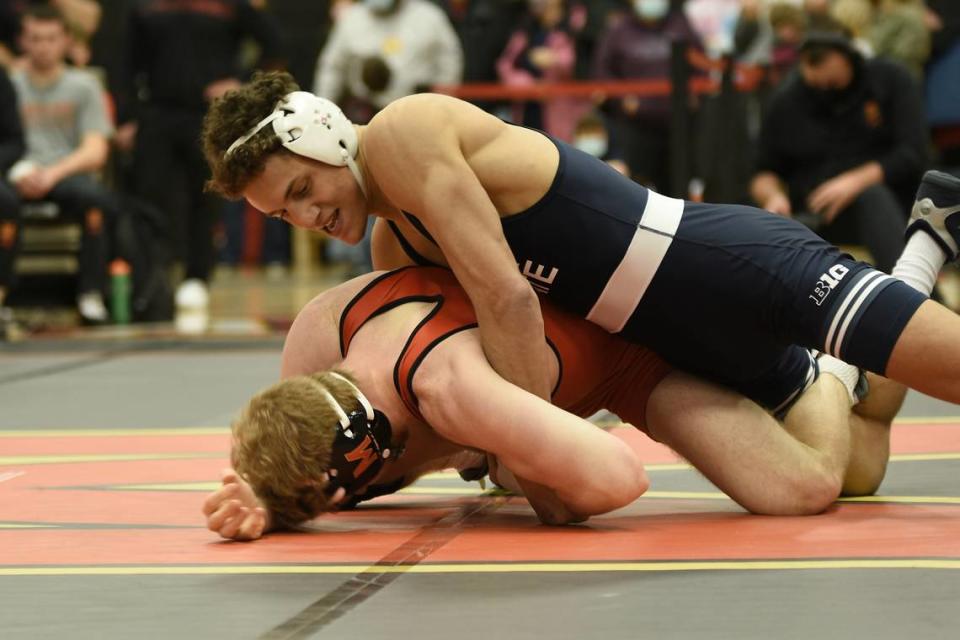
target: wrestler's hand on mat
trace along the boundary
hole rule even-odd
[[[499,463],[495,456],[488,454],[489,478],[499,486],[527,499],[542,523],[550,525],[561,525],[586,521],[587,517],[576,514],[569,510],[552,489],[546,486],[516,477],[511,471]]]
[[[224,538],[242,541],[248,541],[260,538],[271,526],[269,513],[248,483],[244,480],[231,467],[222,471],[222,487],[207,498],[203,505],[203,512],[207,519],[207,527]]]

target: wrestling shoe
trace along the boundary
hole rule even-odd
[[[907,239],[918,230],[922,230],[929,234],[944,251],[950,261],[957,260],[960,241],[960,178],[940,171],[927,171],[924,175],[918,190],[906,232]]]

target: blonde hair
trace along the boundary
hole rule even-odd
[[[341,371],[333,370],[284,380],[255,395],[232,425],[232,440],[231,463],[237,472],[249,483],[280,525],[291,526],[309,520],[330,509],[324,476],[330,465],[331,450],[339,427],[339,415],[327,394],[332,395],[346,413],[358,410],[360,404],[350,384],[334,374],[346,377],[355,384],[351,376]]]

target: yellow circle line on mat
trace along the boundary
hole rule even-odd
[[[229,427],[187,427],[185,428],[152,428],[130,429],[88,429],[66,430],[0,430],[0,438],[21,438],[76,437],[99,437],[108,436],[112,437],[137,436],[168,436],[172,437],[194,435],[228,435],[230,431]]]
[[[102,462],[146,461],[159,460],[226,458],[226,454],[222,452],[172,452],[170,453],[129,453],[107,454],[78,454],[68,455],[62,454],[44,455],[0,456],[0,466],[59,464]]]
[[[419,574],[520,573],[651,572],[793,570],[858,569],[915,569],[960,570],[960,559],[919,559],[772,560],[684,561],[638,562],[547,563],[481,563],[394,565],[374,566],[362,564],[342,565],[239,565],[187,566],[155,565],[127,566],[56,566],[0,567],[0,576],[21,576],[168,575],[225,575],[403,573]]]

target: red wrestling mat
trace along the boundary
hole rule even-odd
[[[223,543],[204,528],[200,505],[226,463],[228,440],[225,430],[171,430],[164,432],[101,432],[15,435],[0,432],[0,575],[43,573],[197,573],[310,571],[345,573],[388,564],[415,564],[418,571],[470,571],[649,570],[658,568],[778,568],[843,565],[840,560],[859,566],[960,566],[960,483],[955,460],[960,459],[960,423],[901,424],[894,429],[892,470],[878,498],[838,504],[827,513],[813,518],[751,517],[715,490],[681,491],[671,489],[682,476],[689,486],[691,475],[669,451],[636,434],[653,482],[650,494],[628,508],[575,527],[555,528],[542,527],[522,500],[485,496],[477,483],[464,483],[451,473],[428,477],[405,494],[381,498],[364,509],[317,519],[306,532],[274,534],[254,544]],[[895,490],[894,474],[925,490],[905,495]],[[402,549],[419,551],[415,559],[407,561]],[[942,471],[948,464],[952,473],[932,473],[933,465]]]

